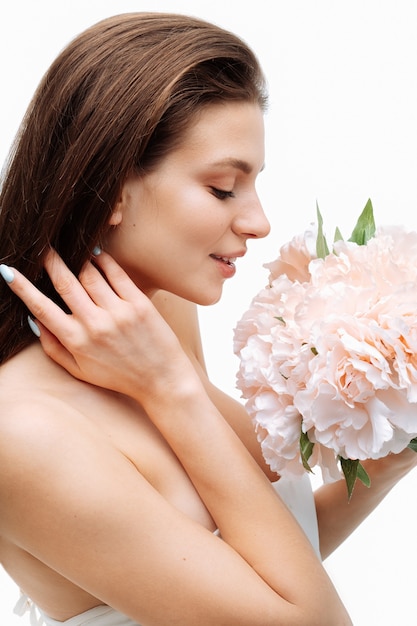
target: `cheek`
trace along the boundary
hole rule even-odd
[[[184,221],[182,227],[184,235],[190,240],[201,245],[210,245],[218,239],[226,231],[228,224],[224,217],[224,212],[214,211],[209,205],[206,209],[200,207]]]
[[[182,192],[175,197],[175,204],[171,203],[171,218],[175,223],[176,228],[179,228],[182,232],[179,236],[203,243],[210,238],[216,238],[226,227],[226,206],[223,206],[207,189],[200,184],[182,189]]]

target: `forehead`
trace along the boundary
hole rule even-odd
[[[264,160],[264,116],[260,107],[256,104],[245,102],[225,102],[208,105],[197,116],[184,135],[183,140],[178,147],[177,158],[181,152],[186,159],[208,160],[212,164],[218,164],[220,168],[227,165],[244,170],[256,168],[258,172],[262,168]]]

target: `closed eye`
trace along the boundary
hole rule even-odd
[[[228,198],[231,198],[235,197],[234,193],[233,191],[223,190],[213,187],[210,188],[215,197],[221,200],[224,200]]]

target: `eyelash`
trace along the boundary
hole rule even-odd
[[[232,198],[235,197],[234,193],[233,191],[223,190],[213,187],[211,187],[211,190],[214,196],[220,200],[224,200],[228,198]]]

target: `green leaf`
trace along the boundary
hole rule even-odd
[[[334,238],[334,242],[339,241],[339,240],[343,241],[343,237],[339,228],[337,227],[336,226]]]
[[[417,452],[417,438],[413,438],[408,445],[409,448],[415,452]]]
[[[358,460],[345,459],[340,456],[341,467],[344,474],[348,492],[348,499],[350,500],[352,495],[353,489],[356,481],[357,475],[357,470],[359,462]]]
[[[313,473],[308,461],[313,451],[314,445],[309,439],[308,434],[301,431],[300,439],[299,443],[302,462],[305,469],[310,472]]]
[[[373,212],[373,207],[370,199],[369,198],[357,222],[349,240],[359,245],[364,245],[374,236],[376,227],[375,224]]]
[[[274,318],[281,322],[285,327],[286,324],[285,319],[281,316],[274,316]]]
[[[362,464],[359,461],[357,469],[357,477],[365,486],[369,488],[371,484],[371,481],[369,476]]]
[[[352,495],[353,489],[357,479],[361,480],[365,486],[369,487],[371,483],[369,476],[364,468],[359,461],[360,460],[344,459],[343,457],[339,457],[341,463],[341,467],[344,474],[348,492],[348,499],[350,500]]]
[[[317,215],[318,227],[318,231],[316,243],[316,253],[318,258],[325,258],[329,254],[329,250],[325,236],[323,230],[323,220],[317,202],[316,204]]]

